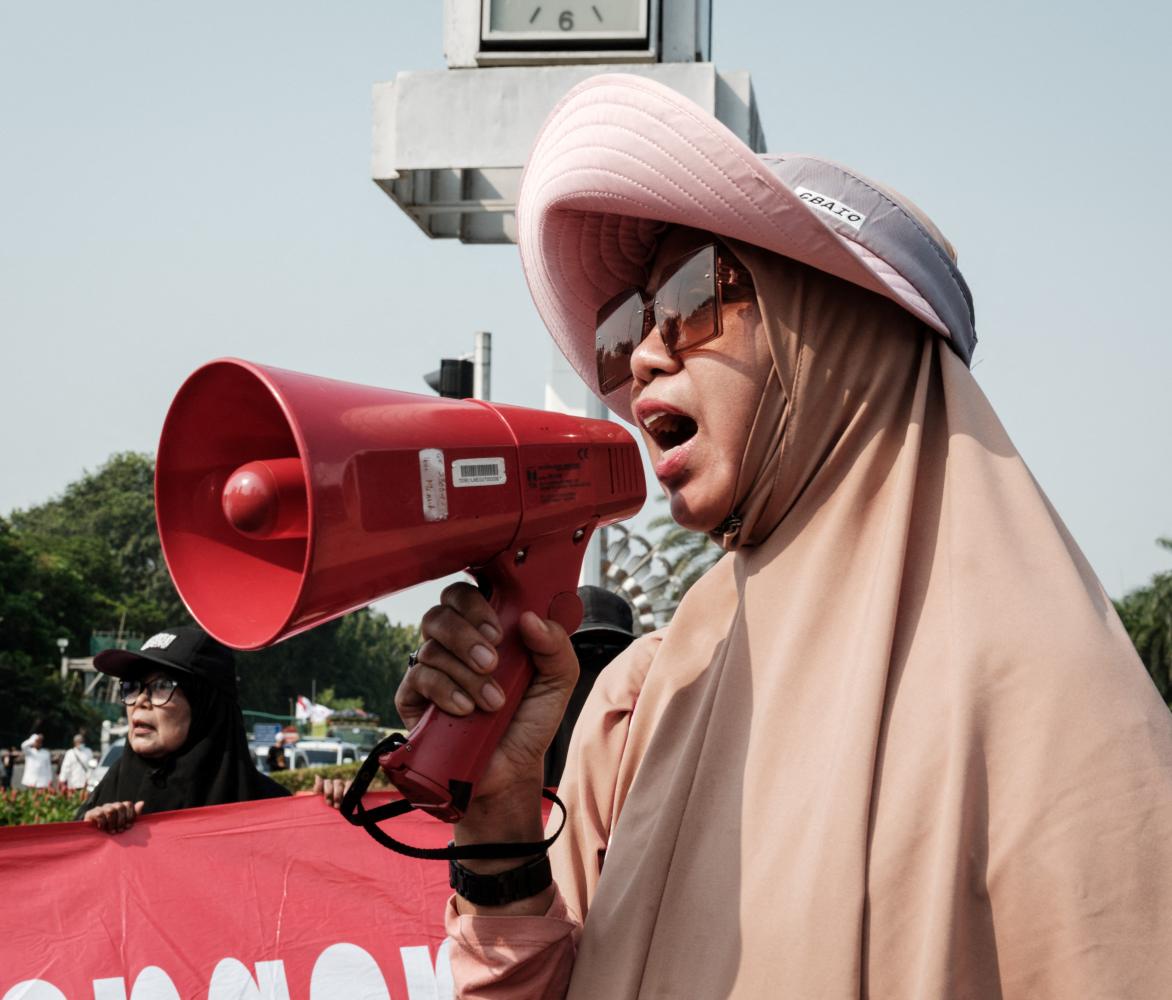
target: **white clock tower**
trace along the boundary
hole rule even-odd
[[[686,95],[713,114],[755,150],[765,150],[748,72],[718,70],[709,60],[712,0],[444,0],[444,46],[447,70],[401,72],[395,80],[374,86],[374,181],[431,237],[455,237],[468,244],[515,241],[514,209],[521,170],[539,126],[559,99],[575,84],[595,73],[622,71],[651,76]]]
[[[443,0],[445,71],[408,71],[374,87],[373,179],[428,236],[476,244],[516,242],[515,208],[522,168],[540,126],[561,97],[584,78],[607,71],[647,75],[678,91],[711,113],[757,152],[766,148],[747,71],[718,71],[710,61],[712,0]],[[547,409],[603,418],[607,413],[554,348],[544,401]],[[583,582],[603,584],[606,569],[604,530],[593,537],[583,571]],[[508,359],[508,341],[501,335],[495,351],[498,360]]]

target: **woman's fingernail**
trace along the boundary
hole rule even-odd
[[[482,691],[482,696],[485,702],[493,709],[498,709],[505,703],[505,696],[501,689],[493,682],[486,684]]]
[[[452,701],[461,712],[470,712],[474,710],[475,706],[471,699],[461,691],[457,691],[452,694]]]
[[[487,669],[492,666],[495,660],[495,655],[491,649],[485,646],[479,644],[472,647],[470,654],[472,658],[481,669]]]
[[[489,641],[495,644],[500,640],[501,636],[500,630],[494,626],[488,623],[483,623],[478,627],[481,634]]]

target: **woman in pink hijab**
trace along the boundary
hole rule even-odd
[[[696,105],[646,78],[602,75],[573,90],[544,125],[525,173],[517,214],[522,258],[537,308],[567,357],[610,408],[639,427],[677,522],[712,534],[728,553],[685,597],[668,629],[640,639],[602,674],[576,728],[562,789],[570,818],[548,861],[540,855],[457,866],[447,920],[461,996],[513,998],[1085,998],[1169,996],[1172,978],[1172,719],[1149,681],[1097,579],[1013,447],[967,368],[976,341],[971,300],[946,239],[907,200],[840,166],[809,157],[758,157]],[[564,632],[529,612],[521,624],[539,671],[455,835],[457,844],[541,841],[541,760],[573,685],[577,666]],[[430,700],[457,714],[500,705],[492,679],[499,623],[475,590],[459,584],[424,618],[425,643],[397,698],[408,724]]]

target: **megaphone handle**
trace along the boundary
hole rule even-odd
[[[492,676],[505,695],[504,705],[495,712],[475,711],[466,717],[453,716],[431,705],[401,747],[386,755],[381,764],[389,779],[414,806],[448,822],[457,822],[464,814],[476,784],[517,709],[533,677],[533,662],[519,635],[519,618],[526,609],[557,621],[570,633],[581,623],[582,605],[575,592],[589,534],[586,530],[575,539],[568,533],[542,537],[521,548],[512,548],[484,566],[471,570],[478,581],[490,587],[490,602],[498,614],[503,635],[497,649],[499,663]]]

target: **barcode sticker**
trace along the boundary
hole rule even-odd
[[[443,452],[439,449],[420,449],[419,454],[423,513],[425,521],[432,522],[446,520],[448,516],[448,506],[447,502]]]
[[[452,481],[453,487],[491,486],[504,484],[506,480],[505,460],[501,458],[476,458],[456,460],[452,461]]]

